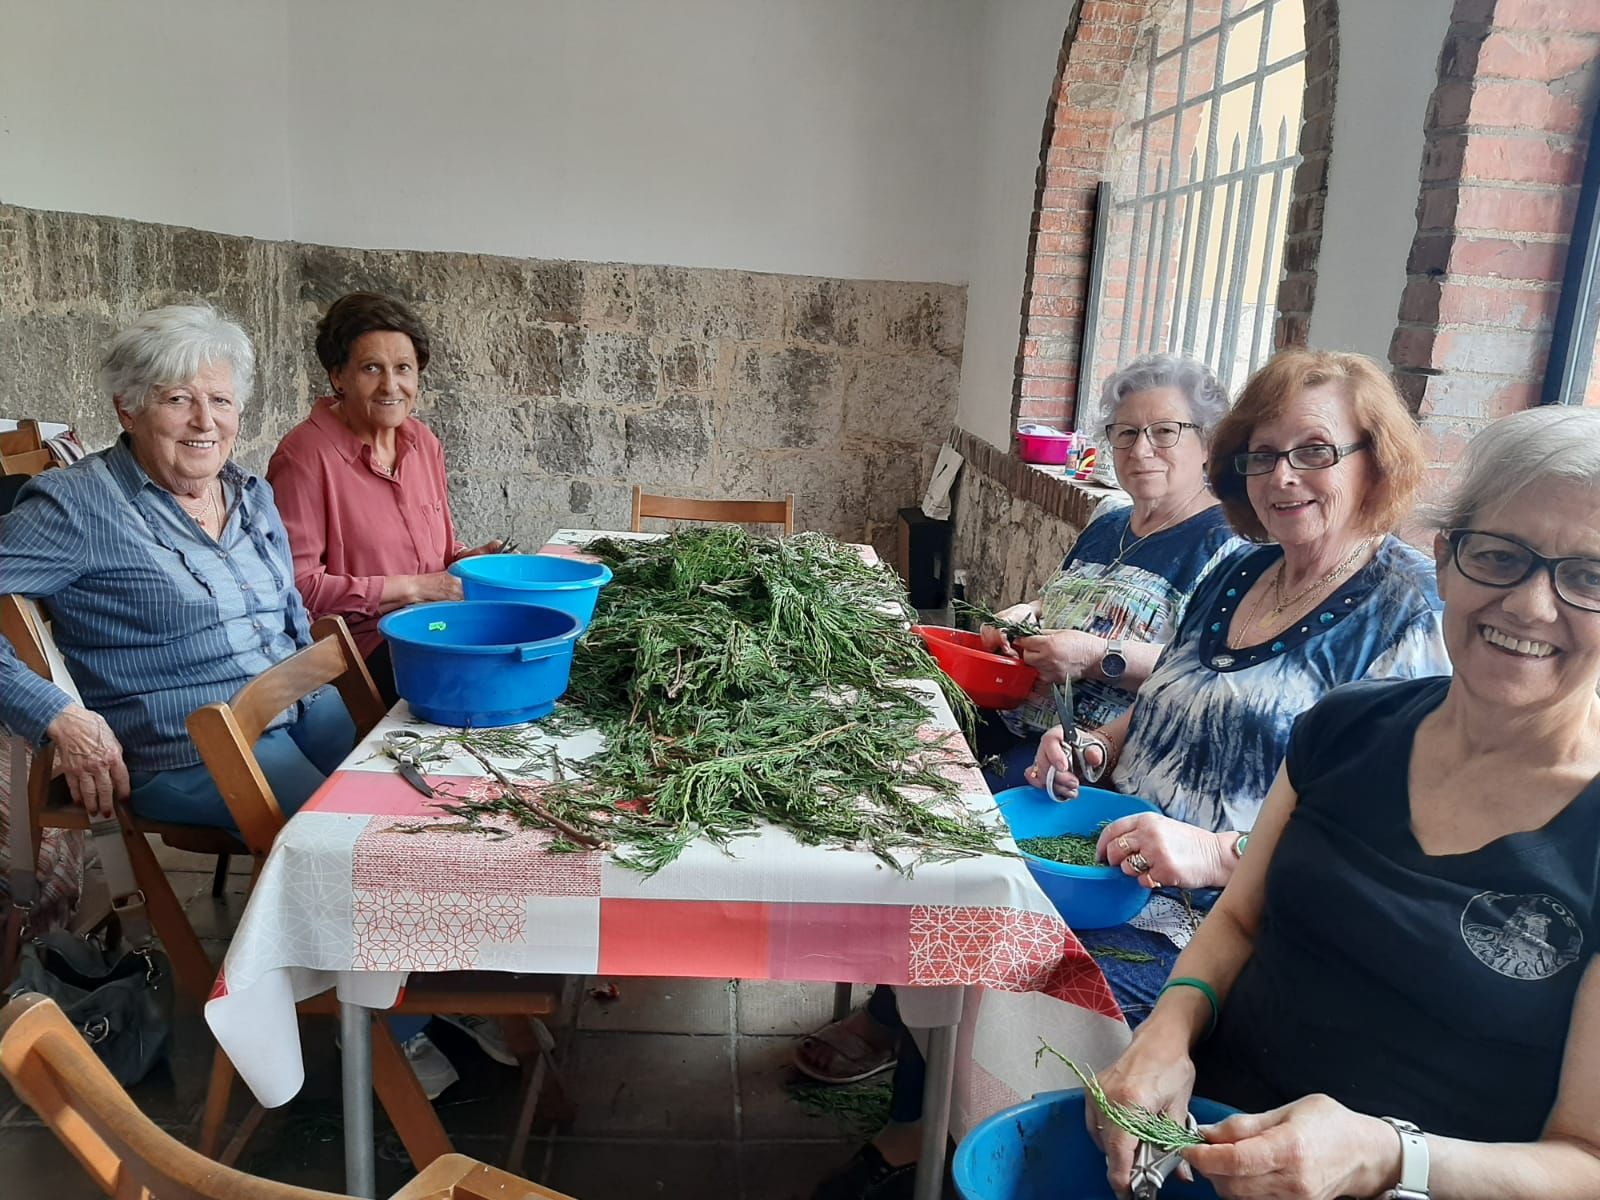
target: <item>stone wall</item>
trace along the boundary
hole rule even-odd
[[[965,577],[968,600],[996,608],[1035,598],[1093,514],[1104,495],[1042,473],[966,430],[958,428],[951,442],[965,459],[953,508],[955,524],[952,566]]]
[[[418,413],[444,441],[458,528],[469,543],[510,532],[533,546],[559,526],[625,528],[632,487],[693,496],[761,497],[795,493],[798,527],[871,543],[892,555],[897,508],[915,503],[955,417],[965,316],[965,289],[951,285],[826,279],[686,268],[524,260],[452,253],[353,250],[225,236],[189,229],[0,205],[0,414],[72,421],[93,448],[116,434],[112,410],[95,385],[97,346],[140,309],[181,299],[204,298],[236,317],[255,340],[261,360],[256,395],[246,414],[235,456],[260,471],[278,441],[327,384],[311,350],[315,321],[331,299],[353,289],[379,290],[413,303],[434,337]]]

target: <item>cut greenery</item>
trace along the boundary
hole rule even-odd
[[[456,752],[519,761],[521,766],[494,773],[499,791],[486,797],[453,797],[442,811],[470,823],[494,816],[556,832],[552,850],[605,846],[625,865],[653,874],[699,838],[722,846],[769,823],[784,828],[804,844],[864,848],[893,869],[995,851],[1004,826],[979,819],[961,800],[950,767],[974,765],[960,738],[933,744],[921,732],[929,713],[906,680],[935,679],[962,725],[970,728],[974,708],[907,627],[916,617],[897,578],[887,568],[867,564],[855,550],[821,534],[762,539],[734,526],[677,533],[658,541],[602,539],[586,547],[614,571],[576,651],[569,688],[555,715],[532,727],[450,733],[424,744],[435,757]],[[593,727],[604,737],[605,749],[587,758],[563,758],[544,738]]]

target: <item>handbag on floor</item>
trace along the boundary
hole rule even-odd
[[[7,920],[5,959],[15,953],[16,973],[6,996],[33,991],[53,999],[121,1084],[129,1087],[143,1078],[167,1053],[172,1029],[175,988],[170,961],[155,945],[142,894],[135,880],[117,820],[91,822],[90,833],[111,896],[116,929],[91,938],[63,929],[50,930],[23,942],[22,936],[32,904],[35,885],[27,820],[13,809],[9,837],[11,851],[12,907]]]

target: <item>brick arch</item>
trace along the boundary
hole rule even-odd
[[[1023,296],[1021,340],[1013,391],[1013,417],[1070,422],[1076,411],[1077,372],[1087,294],[1097,185],[1114,167],[1114,143],[1127,88],[1143,88],[1143,80],[1129,75],[1139,36],[1184,0],[1082,0],[1067,25],[1045,120]],[[1304,344],[1313,301],[1327,187],[1338,57],[1337,0],[1304,0],[1306,49],[1305,88],[1299,146],[1302,161],[1293,180],[1277,306],[1275,345]]]
[[[1569,245],[1591,122],[1600,98],[1600,6],[1552,0],[1456,0],[1425,122],[1417,225],[1390,355],[1397,381],[1420,420],[1434,475],[1443,477],[1481,427],[1501,416],[1538,404]]]

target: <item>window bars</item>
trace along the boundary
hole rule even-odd
[[[1235,0],[1191,0],[1183,6],[1182,37],[1168,49],[1161,46],[1162,31],[1148,30],[1141,47],[1146,83],[1141,114],[1129,129],[1138,139],[1137,156],[1126,161],[1134,183],[1127,196],[1102,186],[1078,395],[1091,396],[1102,377],[1138,354],[1160,351],[1193,355],[1211,364],[1226,387],[1233,389],[1269,355],[1292,172],[1301,160],[1290,148],[1297,139],[1304,87],[1303,7],[1299,0],[1257,0],[1233,11]]]

